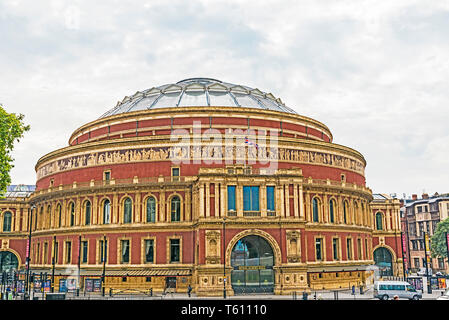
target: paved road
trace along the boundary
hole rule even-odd
[[[177,293],[164,295],[158,294],[151,297],[143,294],[139,295],[134,294],[130,295],[121,294],[110,297],[107,293],[105,298],[98,294],[93,294],[84,296],[81,292],[79,297],[77,297],[72,293],[68,293],[65,299],[88,300],[101,300],[105,299],[112,300],[170,300],[174,299],[183,300],[196,300],[200,299],[207,300],[220,300],[223,298],[217,297],[198,297],[194,294],[190,297],[184,293]],[[339,290],[338,293],[337,300],[378,300],[373,297],[372,285],[362,295],[357,289],[355,295],[352,295],[351,290]],[[230,300],[248,299],[255,300],[293,300],[293,295],[282,295],[260,294],[256,294],[254,295],[242,295],[228,296],[227,299]],[[308,296],[308,300],[336,300],[335,292],[328,290],[321,290],[319,291],[312,291]],[[445,290],[433,290],[432,294],[423,293],[423,300],[435,300]],[[302,300],[302,292],[297,292],[296,300]],[[42,293],[38,293],[35,295],[42,299]]]

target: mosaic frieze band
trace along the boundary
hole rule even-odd
[[[364,175],[364,166],[362,162],[340,155],[323,152],[295,149],[263,147],[252,147],[198,146],[186,147],[172,146],[170,147],[156,147],[129,149],[88,153],[57,160],[44,165],[37,170],[37,178],[38,180],[46,176],[60,172],[87,167],[98,166],[109,164],[118,164],[134,162],[151,161],[165,161],[169,160],[182,162],[203,160],[204,161],[241,161],[267,163],[271,161],[283,161],[299,163],[326,165],[354,171]]]

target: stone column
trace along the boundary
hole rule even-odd
[[[265,184],[262,184],[261,187],[260,192],[261,204],[260,208],[262,217],[266,217],[267,215],[267,188]]]
[[[304,200],[303,186],[301,184],[299,187],[299,203],[300,217],[303,219],[305,219],[305,215]]]
[[[299,215],[298,200],[298,185],[296,184],[293,185],[293,189],[294,207],[294,215],[295,219],[297,219]]]
[[[202,184],[199,184],[199,217],[203,217],[205,216],[204,209],[204,199],[205,195],[204,188],[204,184],[200,183]]]
[[[211,185],[208,181],[205,186],[206,190],[205,189],[206,201],[206,217],[209,218],[210,216],[210,185]]]
[[[116,223],[120,223],[120,217],[118,201],[118,197],[117,193],[114,193],[113,195],[112,208],[112,218],[111,220],[113,224]]]

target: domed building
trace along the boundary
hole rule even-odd
[[[7,199],[0,203],[2,218],[8,212],[12,213],[13,228],[0,234],[1,239],[10,241],[1,249],[13,252],[17,258],[17,269],[24,269],[28,253],[32,271],[52,273],[55,289],[66,277],[75,276],[81,288],[90,291],[92,281],[104,278],[105,290],[152,290],[159,293],[167,287],[185,293],[189,283],[196,294],[206,296],[230,295],[261,292],[284,294],[300,290],[344,288],[373,281],[373,245],[390,250],[395,258],[391,267],[395,275],[401,273],[402,253],[392,246],[400,235],[399,210],[390,206],[388,215],[390,231],[376,229],[371,203],[373,196],[365,181],[365,158],[356,150],[334,143],[331,131],[321,122],[298,114],[269,92],[207,78],[193,78],[137,92],[125,98],[97,119],[84,125],[73,132],[66,147],[43,156],[36,165],[36,190],[15,206]],[[31,225],[31,244],[26,245]],[[376,213],[383,210],[377,202]]]

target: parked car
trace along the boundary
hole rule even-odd
[[[399,298],[404,298],[412,300],[418,300],[422,298],[422,293],[416,290],[414,286],[404,281],[379,281],[374,283],[374,290],[373,292],[374,298],[377,298],[381,300],[387,300],[396,296]]]
[[[438,297],[437,300],[449,300],[449,289],[447,289],[444,293],[444,294]]]

